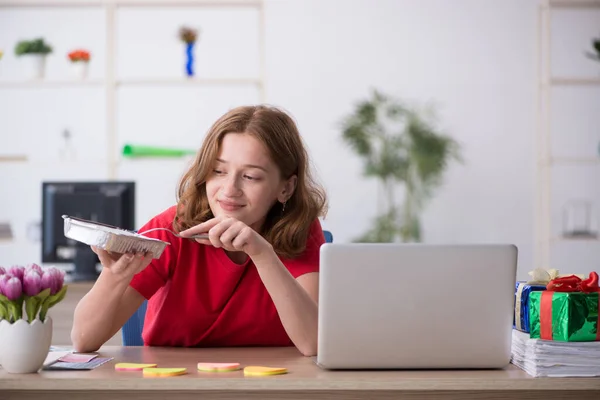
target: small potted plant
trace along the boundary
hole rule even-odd
[[[64,272],[54,268],[43,269],[34,263],[27,267],[19,266],[13,266],[7,269],[0,267],[0,362],[4,370],[10,373],[30,373],[37,372],[42,366],[48,353],[52,338],[52,319],[47,314],[49,309],[60,302],[66,295],[67,287],[64,283]]]
[[[71,63],[71,70],[75,78],[80,79],[85,79],[88,74],[88,67],[90,59],[90,55],[89,51],[81,49],[77,49],[68,53],[68,57]]]
[[[189,27],[184,26],[179,29],[179,36],[180,40],[186,44],[186,74],[190,77],[194,76],[194,71],[193,67],[194,59],[194,55],[193,53],[196,40],[197,40],[198,32],[197,30]]]
[[[592,39],[592,47],[594,48],[594,52],[586,52],[586,55],[590,58],[597,61],[600,61],[600,38],[596,39]]]
[[[26,64],[27,75],[34,79],[43,79],[45,71],[46,56],[52,52],[52,47],[46,43],[43,38],[38,38],[31,40],[23,40],[18,42],[15,48],[15,54],[23,60]]]

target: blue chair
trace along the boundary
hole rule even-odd
[[[135,313],[126,321],[122,328],[122,341],[124,346],[144,346],[142,334],[147,306],[147,300],[145,300]],[[333,235],[328,231],[323,231],[326,242],[331,243],[333,240]]]
[[[142,346],[144,345],[142,337],[142,333],[144,324],[145,315],[147,307],[147,299],[142,304],[130,318],[126,322],[122,328],[122,341],[124,346]]]

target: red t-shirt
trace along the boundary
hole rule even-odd
[[[293,345],[284,329],[272,300],[250,258],[241,266],[230,260],[223,249],[201,244],[191,240],[178,238],[165,231],[154,231],[146,235],[171,243],[159,258],[154,260],[131,280],[130,285],[147,299],[149,299],[142,336],[145,344],[153,346],[213,347],[254,346],[288,346]],[[296,259],[280,259],[294,278],[307,273],[319,271],[319,248],[325,242],[321,224],[317,220],[312,224],[305,252]],[[149,221],[140,231],[158,227],[172,228],[176,208],[173,206]]]

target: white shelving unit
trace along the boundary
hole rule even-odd
[[[142,118],[139,131],[149,130],[154,126],[147,121],[156,116],[158,132],[166,132],[165,115],[153,115],[151,111],[135,108],[135,99],[140,92],[171,96],[180,95],[186,99],[200,98],[199,107],[208,106],[207,115],[215,114],[229,102],[221,100],[238,94],[249,101],[265,102],[265,48],[264,3],[260,0],[0,0],[0,12],[25,11],[30,14],[61,11],[52,15],[77,11],[93,11],[94,18],[101,13],[101,20],[91,19],[99,33],[96,41],[100,56],[91,67],[90,77],[83,80],[64,78],[55,73],[38,80],[24,80],[10,74],[0,79],[0,93],[8,93],[20,102],[21,118],[28,118],[25,100],[39,92],[46,103],[37,103],[36,107],[50,105],[64,111],[73,106],[73,92],[89,103],[92,122],[87,121],[88,116],[76,114],[62,124],[51,118],[48,128],[36,121],[22,120],[23,129],[5,128],[3,132],[18,137],[14,145],[0,150],[0,178],[8,191],[14,191],[21,196],[5,197],[0,222],[9,223],[13,228],[13,238],[0,241],[0,261],[4,263],[21,263],[40,262],[40,243],[28,237],[25,227],[39,219],[41,199],[37,192],[38,182],[46,180],[137,180],[136,223],[142,224],[146,218],[174,197],[176,173],[186,165],[188,159],[123,159],[119,146],[122,140],[143,142],[145,137],[136,133],[137,127],[131,123],[132,119]],[[135,69],[125,72],[131,60],[122,50],[122,42],[133,39],[131,33],[121,30],[124,18],[136,13],[156,15],[156,11],[181,15],[182,24],[191,22],[185,18],[189,9],[196,19],[202,10],[222,17],[251,16],[252,20],[244,27],[251,41],[251,63],[248,68],[230,68],[221,74],[213,64],[211,73],[202,74],[201,67],[207,58],[198,57],[196,77],[171,76],[167,70],[138,76]],[[172,112],[183,132],[172,136],[182,139],[195,123],[209,123],[209,117],[191,115],[189,123],[180,121],[188,116],[175,107]],[[59,135],[66,129],[75,131],[79,136],[72,136],[69,146],[76,146],[72,155],[64,156],[56,145]],[[219,107],[206,103],[206,92],[220,99]],[[178,142],[170,137],[166,141],[174,147],[188,147],[196,144]],[[32,25],[26,31],[43,36],[44,30]],[[201,23],[199,46],[203,45],[203,33],[212,32]],[[26,144],[27,140],[38,141],[31,149]],[[51,103],[65,98],[65,105]],[[212,44],[219,33],[213,29]],[[4,135],[3,139],[9,143],[11,139]],[[152,190],[155,184],[162,190]],[[149,102],[152,108],[157,102]],[[47,153],[42,152],[47,144]]]
[[[43,79],[37,80],[33,80],[11,81],[0,81],[0,89],[4,88],[7,89],[17,89],[38,88],[42,87],[51,88],[70,87],[81,86],[100,86],[105,85],[104,81],[97,79],[75,80],[47,80]]]
[[[573,166],[600,167],[600,157],[565,157],[552,154],[551,137],[551,121],[552,89],[558,87],[588,87],[594,90],[600,90],[600,63],[598,67],[598,77],[554,76],[551,66],[551,44],[552,30],[551,17],[553,12],[568,10],[600,10],[600,0],[545,0],[540,6],[538,20],[539,33],[538,54],[539,85],[538,92],[538,111],[537,146],[536,196],[535,257],[534,263],[536,267],[547,268],[552,268],[552,251],[553,245],[563,242],[582,242],[600,246],[600,238],[582,238],[556,236],[552,230],[552,185],[553,169],[557,167]]]
[[[260,102],[265,102],[265,51],[264,4],[262,0],[77,0],[0,0],[0,9],[5,8],[75,8],[88,7],[101,8],[105,10],[106,54],[103,79],[73,80],[52,80],[0,81],[0,90],[7,89],[54,88],[88,86],[103,86],[105,91],[106,111],[106,157],[108,161],[107,179],[116,179],[119,160],[117,144],[117,98],[119,88],[126,86],[163,86],[183,87],[206,86],[233,86],[252,85],[258,89]],[[234,78],[230,79],[218,78],[213,79],[193,77],[169,78],[134,78],[120,79],[117,75],[117,38],[116,15],[122,7],[156,8],[193,7],[228,8],[252,8],[258,10],[258,20],[259,76],[255,78]],[[0,157],[0,162],[26,161],[26,155],[4,155]]]
[[[553,85],[558,86],[600,86],[600,78],[594,79],[596,78],[555,78],[557,77],[551,79],[550,83]]]

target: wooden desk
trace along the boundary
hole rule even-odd
[[[314,399],[387,399],[398,398],[415,399],[419,398],[452,399],[600,399],[600,378],[533,378],[511,365],[503,370],[475,371],[325,371],[316,366],[311,358],[303,357],[293,348],[225,349],[185,349],[130,347],[107,347],[101,349],[100,355],[115,357],[112,361],[92,371],[43,371],[37,374],[12,375],[0,370],[0,399],[82,399],[91,400],[103,398],[118,399]],[[269,377],[244,377],[241,371],[225,373],[201,373],[196,370],[196,363],[203,362],[240,362],[242,366],[253,365],[284,367],[289,368],[289,374]],[[157,363],[159,367],[187,367],[189,373],[183,376],[164,378],[144,378],[141,372],[119,372],[114,370],[115,362],[146,362]]]

